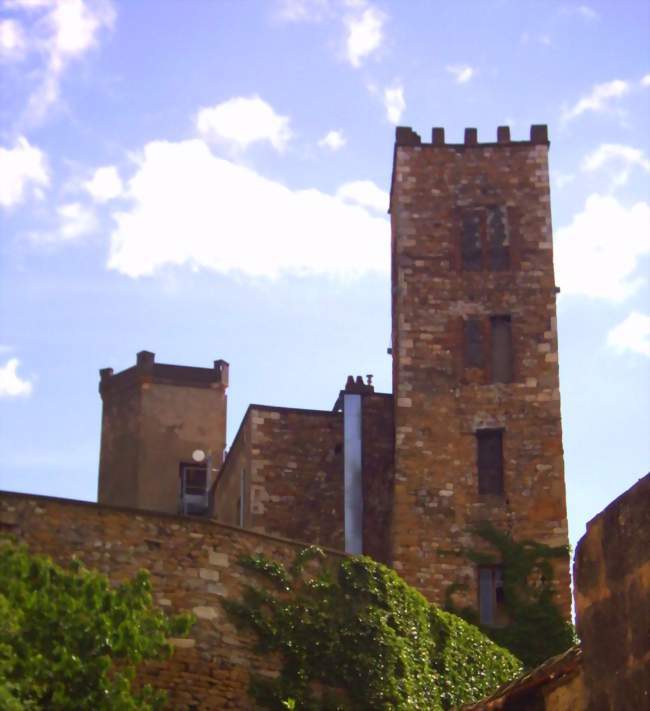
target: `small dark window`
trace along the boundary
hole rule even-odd
[[[464,366],[482,368],[484,367],[483,323],[481,319],[468,319],[463,322],[464,336]]]
[[[505,609],[505,599],[503,583],[503,570],[501,566],[480,566],[478,570],[479,578],[479,620],[481,624],[495,626],[501,625],[507,623],[507,617]]]
[[[200,515],[207,515],[209,507],[208,502],[207,479],[207,469],[205,465],[203,466],[192,463],[181,462],[179,466],[180,482],[180,511],[185,514]]]
[[[511,321],[510,316],[492,316],[491,321],[492,381],[505,383],[512,382],[513,376],[512,369],[512,338]]]
[[[476,432],[479,494],[489,494],[500,495],[504,494],[503,475],[503,430],[480,430]]]
[[[488,261],[489,269],[495,271],[508,270],[510,267],[510,249],[507,228],[507,224],[503,207],[490,207],[487,212],[488,255]]]
[[[482,212],[475,210],[465,211],[462,216],[462,240],[461,245],[463,270],[480,270],[482,267],[482,247],[481,234]]]
[[[207,473],[205,467],[188,466],[184,468],[184,490],[186,494],[193,495],[201,495],[205,493],[206,489],[206,477]]]

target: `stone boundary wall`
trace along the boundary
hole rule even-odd
[[[260,553],[288,563],[305,544],[240,529],[204,519],[138,511],[70,500],[0,491],[0,534],[9,534],[26,543],[32,553],[47,554],[64,566],[75,555],[88,567],[106,574],[115,585],[144,568],[150,571],[156,605],[172,613],[192,611],[198,618],[189,638],[173,640],[176,650],[170,661],[148,665],[141,675],[142,680],[169,691],[170,709],[214,709],[250,711],[256,707],[248,700],[247,689],[250,672],[274,677],[278,670],[277,660],[270,657],[261,658],[252,653],[253,641],[248,635],[239,633],[227,619],[220,602],[223,597],[238,597],[249,576],[237,563],[239,556]],[[340,556],[335,550],[328,553]]]
[[[583,651],[585,682],[588,693],[587,708],[602,711],[627,711],[650,708],[650,473],[610,504],[587,524],[587,532],[577,545],[574,564],[576,624]]]

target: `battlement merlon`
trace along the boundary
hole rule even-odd
[[[419,134],[410,127],[396,126],[395,146],[422,147],[435,147],[444,146],[452,148],[460,148],[470,146],[482,147],[504,145],[549,145],[547,124],[537,124],[530,127],[530,140],[516,141],[511,141],[510,126],[498,126],[496,142],[478,143],[478,132],[476,128],[466,128],[464,134],[464,143],[445,143],[445,129],[441,127],[433,127],[431,143],[423,143]]]
[[[550,148],[550,142],[548,138],[548,128],[546,124],[533,124],[530,128],[529,140],[511,141],[510,126],[498,126],[496,142],[487,142],[479,143],[478,138],[478,132],[476,128],[466,128],[464,132],[464,143],[445,143],[445,129],[441,127],[433,127],[431,143],[422,142],[420,135],[410,127],[404,126],[397,126],[395,132],[395,138],[389,207],[389,215],[391,210],[397,153],[399,148],[426,149],[424,150],[445,148],[460,151],[499,147],[520,147],[522,148],[542,145]]]
[[[225,390],[228,386],[229,378],[229,363],[222,359],[215,360],[212,368],[206,368],[159,363],[155,363],[155,353],[147,351],[140,351],[136,357],[136,365],[117,373],[111,368],[104,368],[99,370],[100,378],[99,391],[102,396],[110,389],[128,387],[145,382],[151,383],[195,387],[221,387]]]

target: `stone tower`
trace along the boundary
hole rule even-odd
[[[397,128],[390,205],[392,228],[392,342],[395,409],[395,475],[390,557],[397,571],[431,600],[442,602],[451,583],[460,582],[466,586],[466,604],[479,605],[482,622],[498,624],[502,577],[498,566],[476,568],[463,553],[488,547],[471,529],[479,522],[488,521],[519,539],[531,539],[555,546],[568,544],[563,463],[556,320],[556,287],[554,278],[546,126],[532,126],[529,141],[511,141],[509,127],[499,127],[496,142],[478,143],[476,129],[466,129],[463,144],[446,144],[443,129],[433,128],[432,143],[425,143],[409,128]],[[570,616],[568,557],[555,565],[555,582],[560,608]]]
[[[99,388],[103,403],[98,502],[108,504],[173,513],[208,514],[208,492],[213,480],[213,472],[208,472],[206,464],[193,461],[193,452],[198,449],[211,454],[211,470],[218,469],[223,459],[226,433],[226,391],[228,384],[228,362],[216,360],[212,369],[156,363],[154,353],[143,351],[138,353],[136,365],[114,375],[112,368],[100,370],[101,379]]]

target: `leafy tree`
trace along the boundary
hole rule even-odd
[[[141,571],[132,580],[113,588],[104,575],[86,569],[74,559],[66,571],[46,557],[29,554],[24,546],[5,540],[0,542],[0,708],[10,711],[45,708],[53,710],[91,710],[147,711],[164,706],[165,694],[146,685],[137,691],[131,688],[136,666],[142,660],[166,658],[172,651],[166,639],[170,636],[186,634],[192,623],[191,616],[185,615],[169,618],[153,607],[148,573]]]
[[[312,546],[299,554],[289,569],[261,555],[242,559],[240,564],[258,574],[261,584],[246,586],[242,600],[224,600],[225,609],[239,626],[256,632],[259,654],[277,653],[283,665],[278,679],[253,678],[250,690],[253,698],[265,708],[284,711],[288,708],[325,711],[363,710],[382,711],[442,711],[482,697],[519,673],[522,666],[514,656],[488,639],[477,628],[431,604],[390,569],[364,556],[326,561],[321,550]],[[307,562],[315,557],[322,560],[309,563],[310,573],[305,572]],[[317,690],[323,687],[329,691],[320,694]]]

